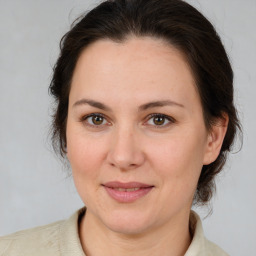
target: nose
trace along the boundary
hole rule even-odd
[[[137,168],[143,164],[145,160],[145,156],[142,147],[139,142],[139,134],[135,134],[135,131],[132,129],[120,129],[115,133],[114,133],[111,139],[111,143],[107,158],[108,163],[113,166],[121,170],[125,171]]]

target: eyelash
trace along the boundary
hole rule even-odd
[[[88,119],[92,117],[100,117],[104,119],[105,120],[106,120],[105,116],[103,114],[97,113],[93,113],[82,117],[81,119],[81,123],[82,122],[87,126],[98,129],[101,128],[102,125],[95,125],[88,123]]]
[[[152,113],[154,114],[150,114],[146,119],[146,121],[147,123],[150,119],[158,117],[159,118],[164,118],[165,122],[164,120],[164,124],[167,119],[168,123],[164,125],[149,125],[151,126],[155,126],[153,127],[159,129],[164,128],[168,126],[173,123],[176,123],[176,120],[173,118],[164,114],[156,113]],[[88,121],[88,119],[92,117],[100,117],[107,121],[108,122],[105,116],[106,115],[104,115],[100,113],[93,113],[82,117],[80,121],[84,123],[87,126],[98,129],[102,128],[103,125],[106,125],[104,124],[102,125],[101,123],[100,125],[90,124]]]
[[[169,124],[161,125],[156,125],[156,124],[152,126],[155,126],[155,128],[164,128],[176,122],[176,120],[172,117],[168,116],[164,114],[156,113],[152,113],[154,114],[150,114],[147,118],[146,117],[147,123],[150,119],[158,117],[159,118],[164,118],[165,122],[164,120],[164,124],[167,119],[168,123]]]

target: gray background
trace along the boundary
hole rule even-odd
[[[85,10],[94,7],[98,1],[74,0],[22,0],[12,0],[8,1],[0,0],[0,156],[0,235],[66,218],[83,204],[77,195],[74,186],[65,169],[51,149],[48,133],[50,122],[51,106],[52,102],[47,91],[51,76],[51,71],[58,53],[58,45],[61,37],[68,29],[72,21]],[[204,13],[215,25],[228,51],[235,73],[235,99],[244,128],[244,141],[242,150],[237,154],[232,154],[224,171],[217,179],[218,187],[217,193],[212,203],[214,213],[203,221],[205,232],[208,238],[218,244],[233,256],[244,255],[255,255],[256,247],[256,223],[255,219],[256,207],[256,178],[255,158],[256,130],[256,86],[256,74],[255,70],[256,56],[256,0],[188,0],[196,7]],[[197,209],[202,217],[206,216],[209,208]]]

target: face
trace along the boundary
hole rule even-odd
[[[67,155],[71,165],[76,188],[87,208],[87,214],[99,224],[111,230],[123,233],[135,234],[155,229],[164,225],[170,225],[189,214],[190,209],[202,166],[208,161],[208,153],[209,136],[204,123],[201,104],[190,68],[180,52],[162,41],[150,38],[131,38],[123,43],[118,43],[108,40],[97,41],[83,51],[77,63],[74,73],[71,86],[67,124]]]

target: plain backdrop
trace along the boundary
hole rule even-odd
[[[49,135],[52,101],[48,93],[48,88],[52,72],[52,68],[58,55],[60,38],[69,28],[73,20],[81,13],[96,6],[99,1],[77,0],[12,0],[8,1],[0,0],[0,179],[0,235],[4,235],[15,231],[49,223],[61,219],[66,218],[83,205],[77,194],[72,181],[60,160],[54,154],[51,148]],[[256,153],[255,147],[256,141],[256,67],[256,0],[190,0],[188,1],[206,15],[215,26],[221,37],[232,62],[235,75],[235,99],[243,125],[244,133],[243,147],[239,153],[231,155],[227,165],[222,173],[217,179],[217,193],[212,202],[213,214],[202,221],[207,237],[218,244],[233,256],[248,256],[255,255],[256,247],[256,217],[256,169],[255,165]],[[208,207],[201,209],[196,209],[202,217],[207,217]],[[239,149],[238,143],[235,150]]]

